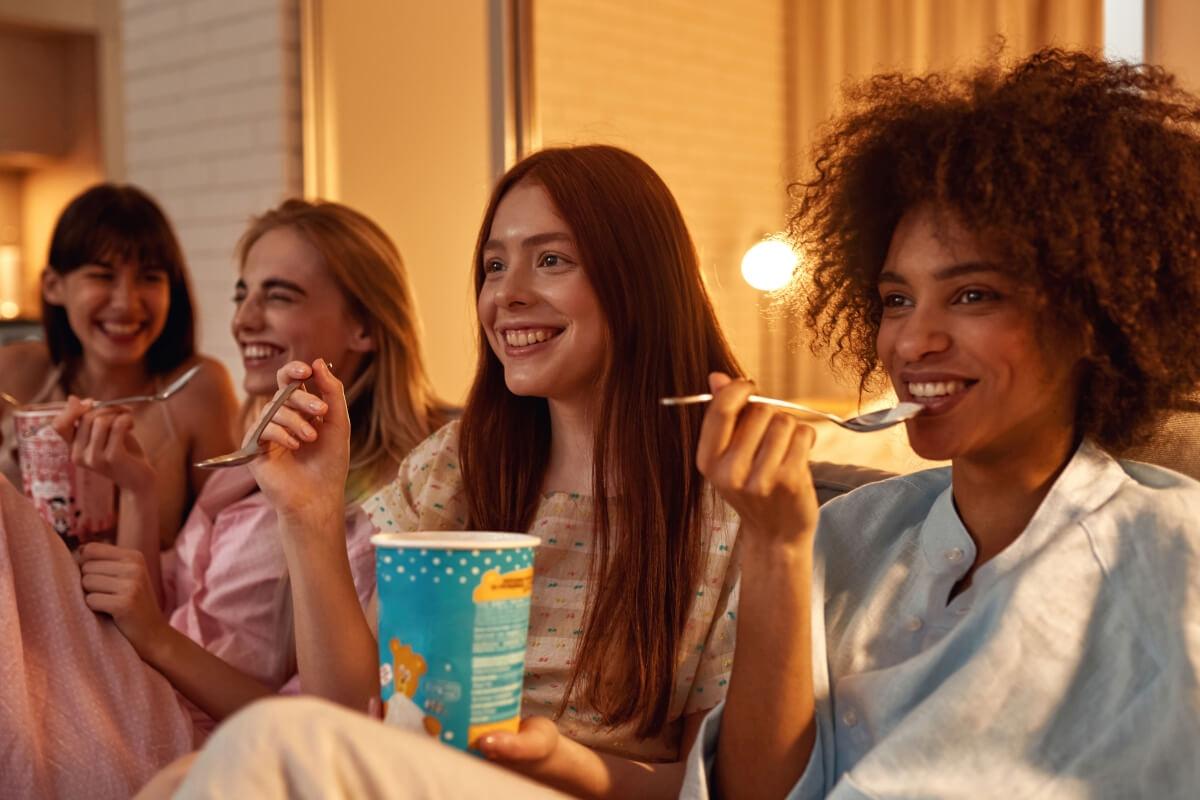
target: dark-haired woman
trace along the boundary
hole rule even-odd
[[[481,346],[477,374],[461,421],[449,424],[409,455],[394,482],[364,507],[381,530],[475,529],[529,531],[538,536],[523,711],[533,716],[519,733],[492,733],[477,744],[489,757],[567,791],[642,797],[673,796],[678,790],[685,754],[700,718],[722,698],[732,658],[737,579],[732,555],[738,520],[705,485],[693,463],[702,413],[663,408],[657,398],[693,391],[714,368],[737,370],[702,283],[698,260],[679,209],[664,183],[645,162],[615,147],[594,146],[544,150],[517,164],[496,186],[480,231],[473,265]],[[272,453],[252,466],[262,488],[278,505],[288,541],[301,676],[306,689],[363,711],[380,690],[375,640],[355,598],[330,518],[335,500],[329,477],[345,471],[344,444],[324,431],[343,414],[340,386],[324,366],[294,363],[279,373],[280,382],[306,378],[316,393],[297,392],[265,436]],[[311,429],[304,420],[322,414],[325,428]]]
[[[1161,71],[1047,49],[1007,70],[919,80],[885,75],[863,86],[816,154],[821,174],[801,186],[792,228],[813,269],[807,320],[863,380],[886,376],[900,398],[926,406],[906,427],[915,452],[953,465],[877,483],[816,509],[808,469],[809,428],[746,404],[749,384],[715,375],[698,457],[702,470],[742,517],[743,586],[736,663],[726,704],[709,718],[689,771],[688,797],[888,797],[1197,797],[1200,786],[1200,483],[1168,470],[1117,458],[1149,433],[1161,413],[1200,385],[1200,103]]]
[[[193,365],[202,367],[186,389],[165,402],[142,404],[133,409],[137,436],[155,470],[161,544],[169,547],[208,474],[191,466],[196,461],[228,451],[234,445],[237,404],[228,372],[216,360],[196,354],[193,307],[183,255],[171,226],[154,200],[135,187],[100,183],[79,195],[64,209],[55,226],[42,282],[43,343],[19,343],[0,349],[0,387],[24,403],[64,401],[70,394],[100,400],[155,393]],[[17,488],[22,484],[11,414],[5,414],[0,456],[0,469]]]

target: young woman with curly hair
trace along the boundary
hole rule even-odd
[[[1120,64],[1051,48],[1006,70],[986,69],[963,76],[878,76],[850,94],[850,107],[818,147],[815,178],[795,186],[799,203],[790,228],[812,271],[802,295],[815,338],[855,371],[862,387],[886,377],[900,398],[926,406],[906,427],[915,452],[953,465],[869,485],[816,511],[808,465],[812,430],[746,401],[751,385],[716,374],[697,457],[702,471],[742,517],[743,576],[737,657],[726,704],[707,719],[689,768],[687,795],[741,797],[1157,796],[1195,796],[1200,780],[1194,745],[1200,738],[1200,484],[1174,472],[1116,458],[1146,436],[1160,413],[1200,385],[1200,102],[1160,69]]]

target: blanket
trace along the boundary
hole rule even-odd
[[[110,620],[85,606],[78,567],[62,540],[41,520],[31,503],[0,475],[0,798],[86,797],[90,800],[130,797],[161,767],[200,744],[191,718],[166,678],[144,663]]]

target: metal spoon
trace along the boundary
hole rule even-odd
[[[751,394],[749,402],[770,405],[827,419],[846,429],[857,432],[872,432],[890,427],[920,414],[925,409],[919,403],[903,402],[894,407],[871,412],[847,419],[840,418],[836,415],[784,400]],[[690,396],[660,398],[661,404],[667,406],[687,405],[711,401],[713,397],[709,392]]]
[[[12,395],[6,392],[0,391],[0,399],[18,409],[22,407],[22,404]]]
[[[291,383],[279,392],[272,404],[262,416],[259,423],[243,447],[229,454],[218,456],[199,462],[195,463],[195,467],[207,469],[239,466],[250,462],[264,451],[259,442],[259,438],[278,410],[302,383],[297,381]]]
[[[183,389],[201,369],[201,365],[197,364],[186,371],[164,389],[154,394],[133,396],[108,400],[95,403],[92,408],[97,409],[119,405],[129,405],[146,402],[164,401]]]

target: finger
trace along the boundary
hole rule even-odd
[[[142,559],[141,553],[136,550],[103,542],[97,541],[85,544],[79,549],[80,557],[84,563],[91,561],[131,561],[136,563]]]
[[[259,441],[260,445],[275,444],[281,446],[289,450],[298,450],[302,442],[277,423],[272,423],[267,426],[259,437]]]
[[[816,437],[815,431],[810,425],[798,424],[790,442],[787,454],[780,468],[781,472],[791,477],[791,484],[811,484],[810,453]]]
[[[103,560],[101,561],[90,561],[81,565],[80,571],[82,575],[97,575],[123,579],[136,579],[143,570],[142,566],[129,561]]]
[[[95,420],[95,415],[84,415],[79,421],[75,431],[71,449],[71,455],[73,463],[86,463],[86,456],[87,448],[91,440],[92,430]]]
[[[301,412],[289,408],[291,397],[285,404],[276,410],[267,426],[259,437],[260,442],[276,441],[292,449],[296,449],[286,442],[295,442],[298,448],[300,438],[315,440],[316,436],[315,430],[304,418]],[[255,424],[252,429],[247,431],[242,445],[250,444],[250,438],[254,429],[263,419],[269,409],[268,403],[260,412]],[[267,433],[277,426],[283,433],[276,431],[273,436]],[[297,390],[292,394],[298,394],[301,390]]]
[[[105,593],[85,593],[85,603],[92,611],[114,615],[119,613],[124,610],[125,606],[124,600],[120,597],[116,595]]]
[[[81,582],[83,588],[87,593],[122,594],[128,594],[129,583],[128,579],[122,576],[118,576],[94,573],[83,574]]]
[[[559,735],[553,722],[543,717],[533,717],[523,720],[519,733],[505,732],[497,732],[481,737],[477,744],[478,749],[488,758],[501,761],[524,762],[535,762],[547,758],[554,750]]]
[[[82,399],[70,394],[63,409],[52,421],[52,427],[68,444],[72,443],[76,434],[76,427],[82,417],[92,406],[95,401]]]
[[[776,413],[772,417],[756,453],[746,480],[746,490],[764,497],[769,494],[775,487],[781,466],[791,446],[798,424],[794,418],[782,413]]]
[[[103,464],[103,455],[106,450],[112,425],[115,418],[113,414],[89,415],[91,430],[85,448],[85,464]]]
[[[279,389],[285,388],[291,383],[297,380],[307,380],[312,374],[312,369],[309,365],[302,361],[291,361],[281,367],[277,374],[277,385]]]
[[[702,473],[707,474],[713,468],[728,446],[737,425],[738,417],[753,389],[753,385],[746,380],[729,381],[717,388],[706,412],[701,428],[697,449],[697,463]],[[714,373],[710,378],[710,384],[714,381],[718,382],[729,377],[720,373]]]
[[[303,385],[291,394],[283,407],[291,408],[310,416],[325,414],[328,409],[327,404],[318,396],[307,391]]]
[[[317,437],[317,431],[305,418],[302,414],[293,409],[284,406],[277,410],[272,420],[272,424],[282,428],[295,438],[313,442]]]
[[[113,463],[121,454],[122,450],[132,450],[135,448],[129,447],[128,437],[132,437],[133,423],[132,415],[127,413],[121,413],[115,416],[103,455],[106,461]]]
[[[349,428],[348,412],[343,384],[333,373],[329,363],[319,359],[313,363],[314,387],[328,408],[323,414],[326,422],[335,422],[340,426]]]
[[[708,381],[711,393],[715,394],[722,388],[734,380],[729,375],[719,372],[714,372],[709,374]]]
[[[736,426],[725,452],[717,464],[713,480],[731,488],[742,489],[745,484],[755,458],[767,429],[777,412],[764,405],[746,405],[738,418]]]

